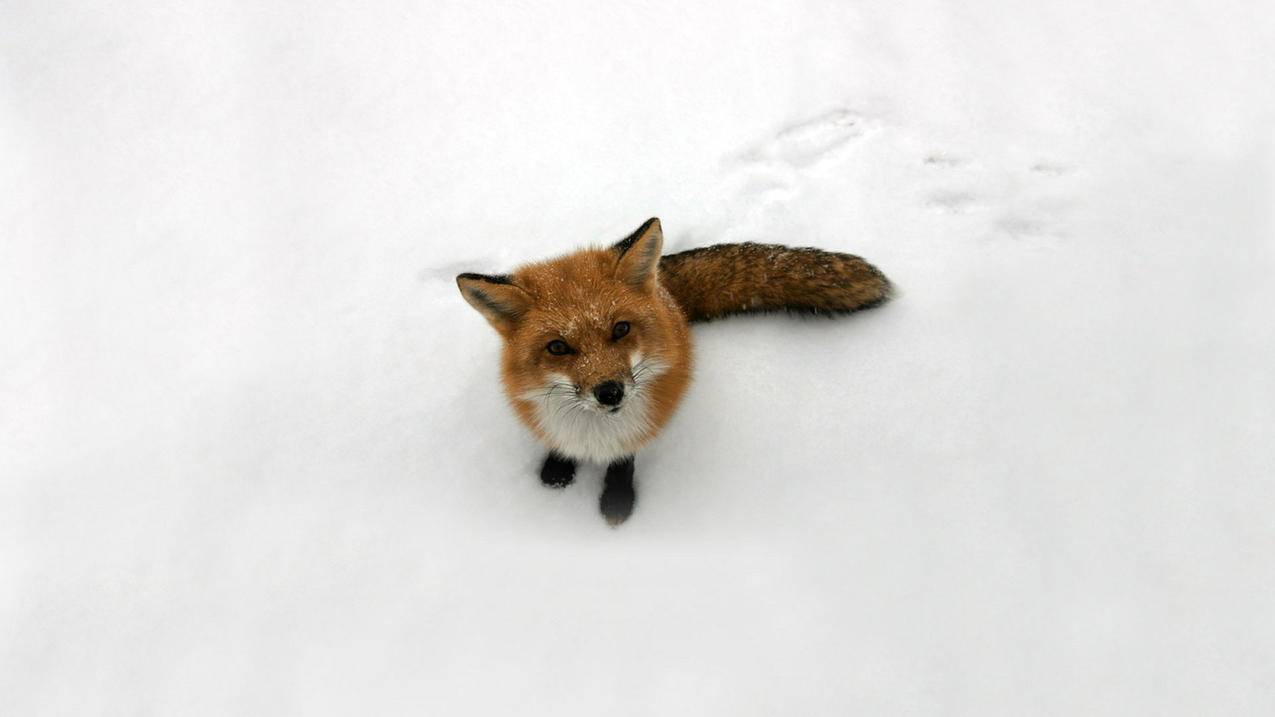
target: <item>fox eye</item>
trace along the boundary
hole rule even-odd
[[[559,356],[567,354],[571,352],[570,346],[561,340],[553,340],[547,344],[546,349],[550,354]]]
[[[630,323],[622,321],[614,324],[612,335],[612,340],[617,340],[628,334],[630,329]]]

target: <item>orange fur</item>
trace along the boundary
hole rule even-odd
[[[555,373],[567,377],[578,392],[585,393],[603,381],[633,382],[632,365],[635,354],[665,367],[646,387],[649,410],[645,429],[625,440],[619,450],[630,455],[652,438],[674,412],[689,382],[692,360],[689,327],[676,301],[659,282],[655,265],[663,242],[659,224],[655,221],[623,256],[615,249],[589,248],[555,259],[525,265],[497,282],[462,274],[459,282],[462,292],[503,336],[502,377],[508,398],[520,419],[544,442],[563,455],[575,458],[596,458],[555,440],[536,415],[537,391],[545,388]],[[564,340],[575,352],[564,356],[551,355],[545,348],[553,340]],[[622,320],[632,326],[625,337],[612,341],[613,326]],[[641,266],[641,252],[648,252],[649,266]]]
[[[660,262],[660,279],[673,293],[690,321],[705,321],[736,314],[784,311],[791,313],[832,316],[874,307],[889,299],[892,289],[891,284],[881,272],[860,257],[812,248],[793,248],[780,245],[744,243],[698,248],[663,257]]]
[[[876,306],[889,298],[891,286],[882,273],[858,257],[818,250],[754,244],[722,245],[661,257],[662,234],[659,222],[652,218],[625,240],[610,248],[588,248],[559,258],[528,264],[506,276],[460,275],[457,281],[463,295],[503,337],[502,376],[506,393],[517,415],[543,442],[565,457],[607,462],[629,456],[656,435],[675,410],[689,382],[692,360],[689,323],[731,314],[780,310],[829,315]],[[629,415],[589,402],[589,392],[606,381],[630,386],[635,398]],[[554,341],[564,341],[573,352],[556,356],[546,348]],[[630,333],[618,339],[612,335],[617,322],[629,322]],[[548,408],[550,398],[562,399],[565,392],[568,403],[556,409]]]

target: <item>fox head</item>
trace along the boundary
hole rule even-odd
[[[689,333],[685,319],[673,298],[660,286],[658,273],[663,241],[659,220],[653,218],[613,247],[586,249],[555,259],[525,265],[508,275],[460,274],[456,280],[463,296],[503,338],[502,375],[507,396],[521,419],[554,450],[571,458],[608,462],[630,455],[656,432],[673,409],[690,375]]]

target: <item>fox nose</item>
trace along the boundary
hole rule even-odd
[[[596,386],[593,390],[594,395],[598,402],[607,406],[615,406],[619,404],[623,398],[624,388],[621,383],[614,381],[607,381]]]

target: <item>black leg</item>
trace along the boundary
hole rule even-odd
[[[630,456],[612,463],[608,466],[605,476],[605,487],[600,499],[600,508],[608,523],[613,526],[621,524],[632,514],[635,501],[635,492],[633,483],[634,469],[634,457]]]
[[[540,477],[544,485],[557,488],[567,486],[573,482],[576,465],[572,460],[551,451],[546,458],[541,470]]]

